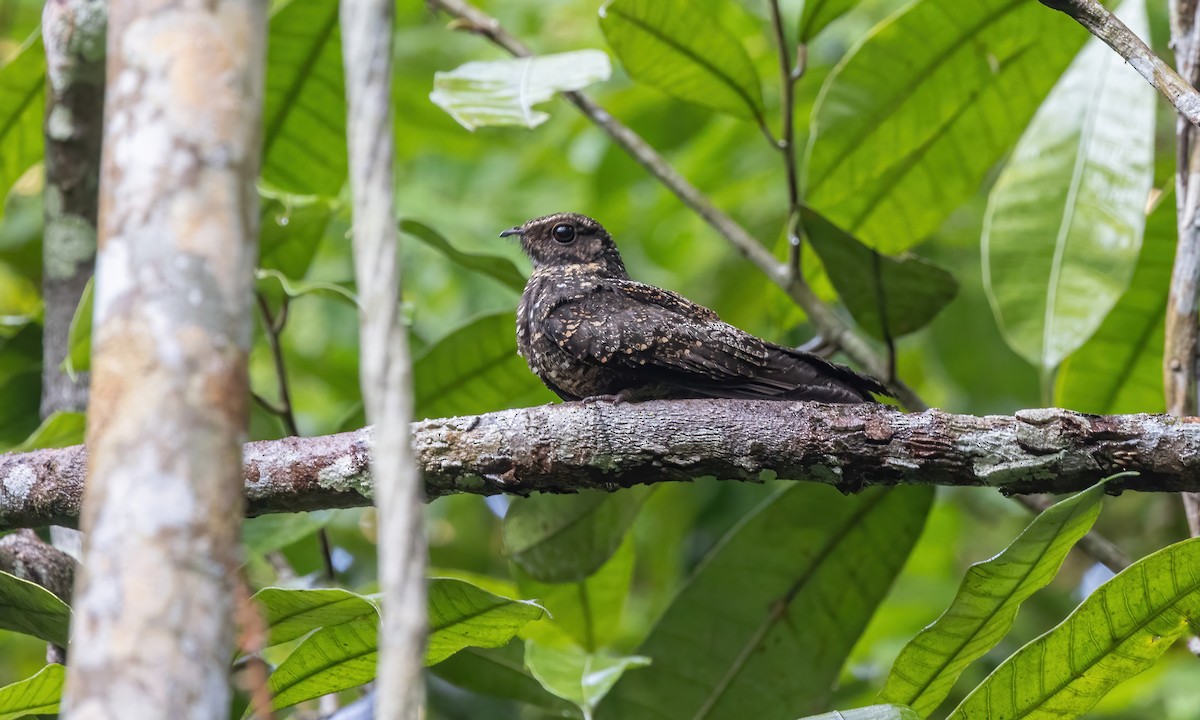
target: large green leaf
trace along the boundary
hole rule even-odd
[[[65,676],[65,667],[59,664],[49,664],[27,679],[0,688],[0,720],[13,720],[33,715],[52,715],[58,713]]]
[[[0,571],[0,629],[10,630],[30,635],[65,648],[68,643],[71,612],[66,603],[42,586]]]
[[[311,635],[274,670],[268,684],[273,696],[272,706],[276,709],[289,707],[297,703],[364,684],[373,680],[376,667],[378,618],[374,614],[339,624],[321,628]]]
[[[799,26],[799,41],[805,44],[817,35],[827,26],[857,5],[860,0],[805,0]]]
[[[1152,88],[1100,39],[1090,40],[1039,110],[992,190],[983,229],[982,246],[985,287],[996,318],[1010,346],[1034,365],[1050,371],[1092,335],[1129,284],[1142,239],[1146,202],[1153,175],[1155,94]],[[1133,31],[1145,37],[1147,22],[1143,0],[1125,0],[1119,12]]]
[[[300,196],[272,193],[263,191],[260,204],[259,267],[277,271],[289,278],[298,279],[304,278],[313,260],[325,230],[333,214],[333,204],[325,198],[310,196]]]
[[[533,601],[516,600],[492,594],[464,581],[448,578],[435,578],[429,582],[429,616],[430,634],[425,662],[432,666],[466,647],[500,647],[508,642],[528,623],[542,617],[546,610]]]
[[[275,11],[270,19],[267,65],[264,93],[262,176],[266,181],[286,191],[303,195],[337,195],[345,181],[347,170],[344,86],[337,0],[288,0]]]
[[[439,252],[451,261],[464,268],[492,278],[519,293],[523,291],[526,278],[508,258],[497,256],[466,253],[453,246],[448,240],[433,228],[421,222],[406,219],[401,221],[400,228],[402,232],[412,236]]]
[[[550,117],[547,113],[533,109],[534,105],[548,101],[558,92],[580,90],[596,82],[607,80],[612,72],[607,54],[597,50],[581,50],[558,54],[466,63],[451,71],[435,73],[433,90],[429,99],[449,114],[464,127],[471,131],[486,126],[514,126],[530,128],[538,126]]]
[[[566,495],[540,494],[513,500],[504,518],[503,531],[506,554],[535,580],[551,583],[577,582],[587,578],[609,559],[618,548],[651,490],[646,485],[610,493],[598,490],[586,491]]]
[[[1183,634],[1198,631],[1195,618],[1200,617],[1200,538],[1194,538],[1168,547],[1142,559],[1093,592],[1065,621],[1018,651],[995,670],[953,711],[947,720],[1067,720],[1081,716],[1115,686],[1145,670]]]
[[[1088,35],[1069,18],[1028,0],[919,0],[880,25],[830,74],[815,108],[806,164],[807,199],[815,208],[868,245],[889,254],[906,249],[927,236],[977,189],[989,169],[1012,147],[1049,90]]]
[[[595,708],[626,670],[645,667],[650,664],[650,659],[642,656],[618,656],[590,653],[577,649],[562,649],[542,646],[530,640],[526,645],[525,662],[531,673],[547,691],[572,703],[578,707],[586,720],[591,720]]]
[[[15,182],[31,167],[42,160],[43,144],[42,126],[44,113],[45,57],[40,33],[35,33],[26,43],[16,57],[0,68],[0,218],[4,211],[4,201]]]
[[[268,587],[256,592],[254,599],[261,605],[270,634],[268,644],[273,645],[295,640],[314,630],[330,627],[365,618],[377,620],[378,614],[374,604],[362,596],[346,590],[337,588],[317,589],[292,589]]]
[[[1071,548],[1092,526],[1098,516],[1104,493],[1104,484],[1099,485],[1057,504],[1038,516],[1004,552],[994,558],[974,565],[968,570],[955,599],[938,620],[923,630],[906,645],[896,660],[880,698],[888,702],[911,706],[922,717],[928,717],[948,695],[958,677],[967,666],[993,648],[1010,630],[1021,603],[1052,580]]]
[[[505,312],[481,317],[452,332],[431,348],[414,363],[415,418],[472,414],[548,402],[554,398],[516,352],[515,314]]]
[[[1166,412],[1162,381],[1162,357],[1165,333],[1164,324],[1177,237],[1176,210],[1173,194],[1166,194],[1149,216],[1138,260],[1128,289],[1089,340],[1066,359],[1056,377],[1056,405],[1083,412],[1103,414],[1149,412]]]
[[[867,707],[844,711],[836,711],[808,717],[801,720],[921,720],[922,716],[910,708],[894,705],[876,705]]]
[[[653,660],[651,667],[624,677],[599,708],[599,717],[633,720],[656,718],[788,720],[825,709],[844,661],[908,556],[922,528],[933,494],[930,488],[873,489],[849,498],[826,486],[803,483],[785,488],[752,512],[709,553],[637,651]]]
[[[321,510],[308,512],[269,514],[247,519],[242,526],[242,541],[248,553],[261,555],[280,549],[311,535],[331,522],[334,517],[334,510]]]
[[[612,49],[633,78],[688,102],[741,117],[756,119],[761,125],[764,113],[760,81],[753,63],[738,39],[714,19],[704,6],[682,0],[611,0],[600,9],[600,25]]]
[[[858,325],[876,338],[898,337],[915,331],[927,325],[957,294],[958,284],[952,275],[941,267],[913,255],[894,257],[883,255],[867,247],[814,211],[806,207],[800,210],[805,233],[822,262],[831,282]],[[886,319],[886,332],[881,320],[881,308]]]
[[[574,705],[546,691],[538,681],[530,674],[524,663],[524,643],[516,639],[501,647],[492,649],[466,648],[429,669],[431,673],[459,687],[487,696],[511,699],[550,711],[557,717],[572,716]]]
[[[32,450],[48,448],[61,448],[83,443],[86,424],[86,418],[84,413],[64,411],[55,411],[43,421],[35,431],[24,441],[19,445],[13,448],[11,452],[27,452]]]

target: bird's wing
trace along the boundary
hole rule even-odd
[[[715,313],[672,292],[631,281],[611,281],[598,286],[594,292],[556,306],[550,312],[544,329],[548,337],[580,362],[639,372],[652,382],[667,384],[696,395],[727,397],[807,398],[845,402],[866,400],[879,384],[813,356],[776,346],[721,321]]]

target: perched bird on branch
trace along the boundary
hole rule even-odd
[[[597,221],[577,213],[560,213],[535,219],[501,233],[501,237],[516,236],[535,267],[520,300],[517,323],[518,349],[536,375],[564,401],[611,395],[623,400],[700,397],[755,398],[851,403],[872,401],[872,393],[891,394],[879,381],[813,355],[767,342],[720,320],[716,313],[673,292],[631,280],[611,236]]]

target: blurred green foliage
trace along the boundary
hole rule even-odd
[[[519,499],[506,525],[507,498],[446,497],[426,508],[431,567],[442,580],[432,598],[434,619],[516,607],[517,619],[431,667],[430,718],[650,717],[780,718],[874,705],[902,648],[952,603],[967,566],[1004,550],[1029,521],[1022,510],[991,492],[962,490],[877,492],[846,498],[824,486],[732,484],[702,479],[609,496]],[[807,39],[807,65],[795,88],[796,134],[815,217],[832,224],[804,254],[806,276],[819,294],[874,339],[903,327],[895,348],[898,374],[931,405],[962,413],[1007,413],[1049,397],[1082,411],[1161,411],[1161,314],[1175,238],[1170,196],[1133,239],[1139,263],[1113,280],[1115,308],[1089,339],[1097,319],[1064,313],[1055,324],[1088,340],[1059,368],[1034,368],[1005,342],[986,296],[979,244],[994,181],[1037,112],[1054,112],[1055,82],[1089,37],[1069,19],[1031,2],[938,0],[782,1],[788,37]],[[412,326],[417,417],[469,414],[552,401],[515,352],[513,316],[527,260],[496,233],[534,216],[570,209],[596,217],[613,233],[635,278],[682,292],[742,328],[783,343],[801,343],[814,333],[792,301],[588,120],[559,98],[540,106],[551,118],[533,130],[484,126],[470,133],[428,99],[436,72],[507,57],[477,36],[455,31],[420,3],[397,3],[394,98],[406,313]],[[292,419],[302,435],[331,433],[362,425],[347,202],[340,45],[336,0],[290,0],[273,5],[267,86],[259,292],[276,326],[293,418],[280,414],[280,377],[264,317],[251,355],[253,439],[281,438]],[[780,134],[778,63],[765,1],[722,0],[658,4],[616,0],[601,28],[598,0],[493,0],[479,4],[540,54],[603,48],[613,55],[613,78],[587,90],[782,260],[788,205],[783,164],[763,133]],[[0,194],[12,189],[0,220],[0,449],[67,443],[80,435],[79,417],[61,418],[36,433],[41,341],[39,147],[41,115],[37,0],[0,0]],[[369,508],[250,520],[245,529],[248,575],[262,596],[275,627],[303,628],[273,643],[265,657],[284,671],[272,682],[287,689],[331,648],[374,647],[375,513]],[[949,712],[1012,653],[1068,616],[1096,567],[1072,554],[1049,586],[1025,600],[1011,627],[940,693]],[[1189,719],[1200,715],[1194,658],[1178,647],[1092,708],[1089,717]],[[1174,498],[1126,496],[1109,502],[1096,527],[1136,557],[1157,551],[1185,533]],[[1155,132],[1153,183],[1161,191],[1172,183],[1174,119],[1162,110],[1154,128],[1121,126],[1121,112],[1082,116],[1108,134]],[[44,666],[44,642],[0,631],[0,686],[30,678]],[[365,660],[347,677],[322,667],[294,699],[342,690],[371,675]],[[1037,279],[1014,232],[1007,266],[993,267],[991,281]],[[1106,155],[1115,183],[1145,182],[1147,170]],[[1166,17],[1150,7],[1151,38],[1165,54]],[[1045,307],[1047,288],[1034,284],[1028,304],[1009,304],[1030,315]],[[1069,209],[1106,232],[1101,202]],[[326,578],[319,529],[327,532],[334,579]],[[1090,259],[1063,251],[1066,264],[1109,261],[1102,248]],[[871,248],[920,254],[870,262]],[[1059,221],[1069,208],[1044,201],[1039,212]],[[1121,611],[1145,616],[1163,610],[1150,602]],[[288,595],[316,587],[341,587],[331,595]],[[880,707],[860,717],[912,717]],[[1061,171],[1044,180],[1048,188],[1070,184]],[[281,606],[309,623],[284,625]],[[86,331],[72,351],[84,368]],[[903,319],[892,316],[906,302],[919,309]],[[1088,610],[1071,620],[1084,633]]]

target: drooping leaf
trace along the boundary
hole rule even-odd
[[[263,282],[276,282],[286,295],[292,298],[313,294],[335,299],[357,307],[357,298],[354,292],[343,284],[321,281],[298,281],[288,277],[276,270],[266,269],[259,269],[255,271],[256,280]]]
[[[885,337],[880,310],[884,310],[887,334],[894,338],[913,332],[927,325],[957,294],[959,284],[950,273],[933,263],[912,255],[897,257],[883,255],[862,244],[810,208],[802,208],[801,215],[806,236],[819,256],[834,287],[859,326],[877,338]]]
[[[259,267],[277,271],[288,278],[299,279],[304,278],[315,255],[326,228],[333,214],[333,205],[328,199],[312,196],[299,196],[265,192],[261,192],[260,208]]]
[[[525,650],[525,662],[531,673],[546,690],[576,705],[581,711],[585,720],[591,720],[594,709],[627,670],[645,667],[651,664],[650,658],[639,656],[616,656],[589,653],[578,649],[563,649],[546,647],[529,640]]]
[[[503,531],[506,554],[535,580],[550,583],[578,582],[584,580],[604,564],[619,547],[650,491],[646,485],[610,493],[596,490],[567,495],[541,494],[514,499],[504,518]]]
[[[877,26],[828,78],[815,108],[805,169],[807,199],[814,208],[872,248],[888,253],[903,251],[923,239],[978,188],[989,169],[1012,147],[1047,93],[1088,35],[1067,17],[1025,0],[920,0]]]
[[[532,109],[535,105],[548,101],[558,92],[580,90],[594,83],[607,80],[612,72],[607,54],[597,50],[580,50],[565,53],[490,61],[469,62],[451,71],[435,73],[430,100],[468,130],[489,126],[516,126],[530,128],[536,127],[549,118],[547,113]]]
[[[63,362],[64,371],[73,379],[77,373],[89,371],[90,367],[90,358],[94,308],[93,290],[94,278],[89,278],[85,286],[79,302],[73,314],[68,333],[68,352]]]
[[[374,604],[362,596],[346,590],[337,588],[315,589],[293,589],[268,587],[257,592],[254,597],[261,607],[270,632],[268,644],[274,645],[294,640],[320,628],[330,627],[365,618],[378,620],[378,613]]]
[[[288,192],[304,195],[336,196],[345,182],[347,171],[344,86],[337,0],[289,0],[280,5],[270,19],[264,98],[262,177],[271,184]]]
[[[898,705],[878,705],[843,711],[835,711],[807,717],[801,720],[921,720],[923,716],[910,708]]]
[[[1200,617],[1200,539],[1195,538],[1175,544],[1141,559],[1088,596],[1066,620],[1007,659],[950,714],[948,720],[1068,720],[1082,716],[1112,688],[1148,668],[1183,634],[1196,631],[1195,618]]]
[[[968,570],[955,599],[941,617],[911,640],[900,653],[880,695],[881,700],[910,706],[922,717],[927,717],[945,700],[962,671],[1000,642],[1010,629],[1022,602],[1051,581],[1074,544],[1089,531],[1098,516],[1105,489],[1102,483],[1054,506],[1039,515],[1004,552],[994,558],[974,565]]]
[[[526,362],[517,354],[514,314],[508,312],[483,316],[450,333],[414,362],[415,418],[436,417],[471,414],[548,402],[554,397],[528,368]]]
[[[572,715],[574,705],[546,691],[538,681],[530,674],[524,663],[524,642],[514,640],[501,647],[492,649],[466,648],[429,669],[431,673],[457,686],[483,695],[514,700],[547,710],[559,717]]]
[[[0,688],[0,720],[12,720],[34,715],[51,715],[58,714],[65,676],[65,667],[59,664],[49,664],[27,679]]]
[[[42,160],[44,143],[42,130],[45,100],[45,56],[40,32],[35,32],[12,60],[0,68],[0,148],[4,148],[0,155],[0,217],[3,217],[5,200],[16,181],[30,168]]]
[[[466,647],[498,648],[510,641],[523,626],[543,616],[546,610],[535,602],[511,599],[492,594],[461,580],[446,578],[433,578],[429,584],[429,619],[430,633],[425,662],[432,666]]]
[[[311,535],[331,522],[334,516],[333,511],[321,510],[309,512],[269,514],[247,519],[242,525],[242,541],[248,553],[260,555],[280,549]]]
[[[268,685],[273,695],[272,705],[273,709],[281,709],[331,693],[356,687],[371,681],[374,677],[376,667],[378,618],[374,614],[319,629],[303,641],[271,674]]]
[[[0,571],[0,629],[10,630],[30,635],[65,648],[68,643],[71,612],[67,604],[52,593],[39,585]]]
[[[86,424],[86,416],[81,412],[55,411],[42,422],[39,426],[24,442],[13,448],[11,452],[25,452],[37,449],[50,448],[61,448],[83,443]]]
[[[1066,359],[1056,377],[1056,402],[1058,406],[1083,412],[1104,414],[1147,412],[1166,412],[1162,383],[1162,356],[1164,344],[1166,307],[1177,239],[1176,210],[1173,194],[1166,194],[1148,217],[1142,245],[1129,287],[1091,338]]]
[[[982,246],[985,288],[999,324],[1010,346],[1035,366],[1050,371],[1088,339],[1127,288],[1141,244],[1145,220],[1144,210],[1154,171],[1154,120],[1156,96],[1152,88],[1100,39],[1090,40],[1039,110],[992,190],[983,229]],[[1146,36],[1147,21],[1143,0],[1126,0],[1118,11],[1134,32]]]
[[[799,41],[804,44],[815,37],[827,26],[857,5],[858,0],[805,0],[799,27]]]
[[[826,708],[843,662],[906,560],[921,530],[933,496],[929,488],[874,489],[849,498],[826,486],[796,484],[777,493],[751,513],[710,552],[637,650],[654,661],[653,666],[623,678],[598,709],[598,717],[626,720],[661,718],[790,720]]]
[[[490,277],[519,293],[523,290],[526,281],[524,276],[509,259],[497,256],[466,253],[454,247],[449,241],[433,228],[421,222],[406,219],[400,222],[400,231],[416,238],[425,244],[441,253],[448,259],[464,268]]]
[[[680,0],[610,0],[600,9],[600,25],[611,48],[634,79],[688,102],[762,123],[764,112],[760,81],[753,63],[738,39],[709,14],[705,7]]]

